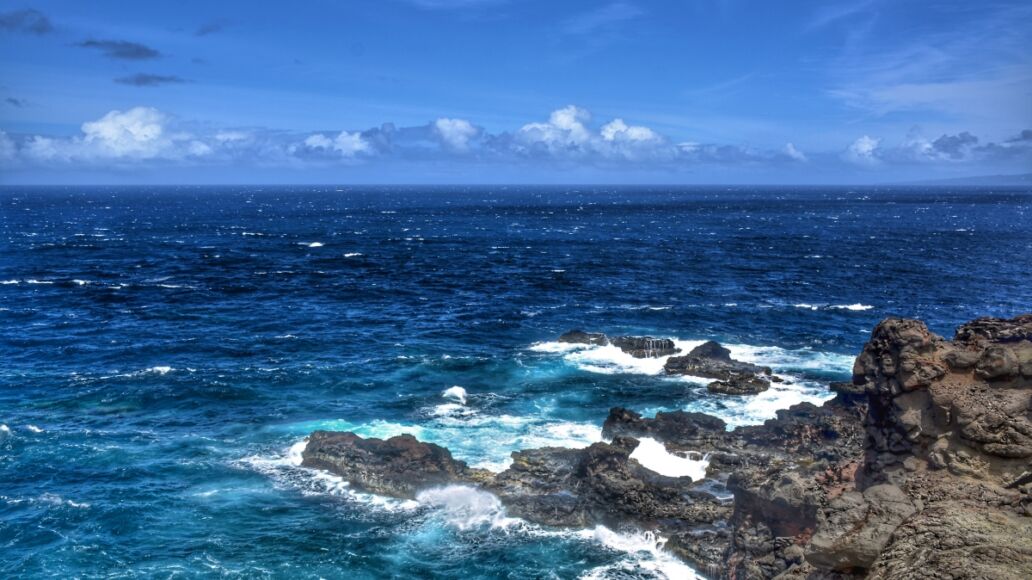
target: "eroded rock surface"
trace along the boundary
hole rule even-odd
[[[350,433],[312,433],[303,465],[330,470],[369,490],[409,498],[421,488],[450,483],[472,483],[496,493],[512,515],[554,526],[633,525],[657,530],[669,538],[668,547],[709,577],[734,579],[769,578],[845,579],[850,578],[1032,578],[1032,314],[1012,319],[980,319],[960,327],[952,341],[933,334],[919,320],[887,319],[877,326],[855,364],[852,382],[829,385],[838,396],[824,405],[801,404],[782,411],[766,424],[729,430],[722,420],[703,414],[677,411],[646,418],[628,409],[612,408],[602,430],[608,441],[582,449],[547,448],[515,452],[512,467],[498,474],[470,468],[442,448],[407,437],[364,440]],[[770,370],[732,360],[728,349],[708,342],[684,356],[669,358],[667,372],[707,373],[719,381],[770,376]],[[710,458],[706,481],[666,477],[644,467],[630,456],[644,436],[660,441],[669,452],[704,452]],[[566,341],[609,345],[604,334],[567,333]]]
[[[709,341],[697,347],[684,356],[672,356],[665,362],[664,369],[667,374],[680,374],[717,379],[708,385],[709,392],[734,395],[755,394],[767,390],[770,385],[771,368],[733,360],[730,351],[714,341]]]

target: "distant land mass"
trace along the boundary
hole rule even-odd
[[[980,186],[1013,186],[1032,185],[1032,173],[1027,173],[1023,174],[978,176],[945,179],[927,180],[907,182],[908,185],[955,185],[959,186],[963,185]]]

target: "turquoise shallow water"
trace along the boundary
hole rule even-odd
[[[419,188],[347,190],[301,188],[7,188],[0,192],[0,567],[5,577],[110,577],[543,578],[684,576],[691,573],[656,548],[661,540],[630,530],[551,530],[508,519],[492,497],[467,489],[440,490],[409,503],[358,493],[338,480],[296,467],[299,440],[315,428],[347,429],[380,437],[406,432],[447,446],[471,464],[502,469],[512,450],[549,445],[583,446],[598,439],[608,408],[619,404],[648,414],[674,408],[705,410],[736,424],[756,423],[794,402],[824,400],[827,381],[844,379],[873,324],[887,315],[919,316],[942,334],[979,315],[1013,315],[1032,307],[1032,193],[1018,190],[680,189]],[[790,381],[758,397],[713,397],[698,382],[657,375],[662,362],[633,360],[612,349],[566,349],[551,341],[570,328],[669,336],[684,344],[713,338],[731,346],[735,357],[770,365]],[[465,403],[441,394],[456,384],[468,393]]]

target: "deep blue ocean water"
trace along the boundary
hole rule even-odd
[[[754,423],[795,402],[827,399],[826,382],[848,378],[853,358],[878,320],[890,315],[920,317],[942,335],[978,315],[1012,316],[1032,309],[1032,191],[1010,189],[858,188],[29,188],[7,187],[0,197],[0,577],[596,578],[679,577],[690,573],[656,548],[659,540],[630,530],[551,530],[507,519],[492,498],[467,489],[447,489],[407,503],[361,494],[338,480],[295,466],[304,435],[315,428],[338,428],[381,437],[405,432],[445,445],[469,463],[501,469],[514,449],[553,445],[582,446],[596,440],[609,407],[622,405],[648,414],[674,408],[707,410],[735,424]],[[674,337],[685,345],[712,338],[730,345],[736,357],[768,364],[790,381],[754,398],[707,395],[702,383],[657,375],[663,361],[637,361],[610,349],[569,350],[552,341],[572,328]],[[441,394],[456,384],[468,393],[465,403]]]

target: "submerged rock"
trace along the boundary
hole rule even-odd
[[[558,338],[558,342],[565,343],[593,345],[605,346],[609,344],[608,337],[602,333],[591,333],[578,330],[573,330],[563,334]]]

